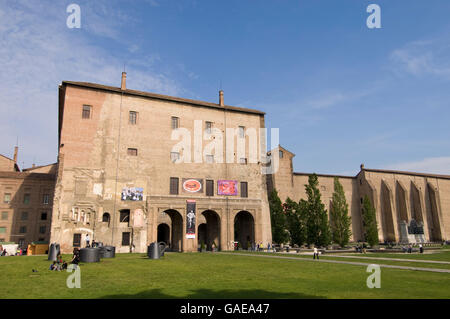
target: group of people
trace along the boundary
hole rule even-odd
[[[58,255],[57,260],[55,261],[50,265],[49,270],[54,271],[58,271],[67,270],[68,264],[63,260],[61,255]],[[72,259],[70,263],[76,266],[74,267],[76,268],[80,260],[79,249],[74,247]]]
[[[409,244],[408,247],[404,246],[402,248],[403,252],[412,253],[413,249],[413,245],[411,244]],[[422,253],[423,253],[424,249],[422,244],[419,244],[419,252]]]

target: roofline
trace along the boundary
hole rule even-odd
[[[354,179],[357,177],[355,176],[350,176],[338,175],[326,174],[308,173],[297,172],[293,172],[293,175],[308,176],[315,174],[316,175],[319,177],[330,177],[347,178]]]
[[[22,172],[32,171],[33,170],[40,168],[50,166],[58,164],[56,163],[52,163],[50,164],[44,165],[32,167],[23,169]]]
[[[0,177],[3,178],[9,178],[22,179],[27,178],[45,180],[56,180],[56,175],[54,174],[45,173],[25,172],[16,172],[0,171]]]
[[[1,156],[11,161],[15,161],[14,160],[4,155],[0,154],[0,156]]]
[[[226,105],[225,106],[221,106],[218,104],[202,101],[182,98],[159,94],[135,90],[126,89],[122,90],[121,88],[86,82],[62,81],[61,85],[65,86],[69,85],[100,90],[110,92],[134,96],[157,99],[161,100],[188,104],[196,106],[217,108],[216,109],[255,114],[264,116],[266,113],[258,110],[239,107]]]
[[[450,179],[450,175],[433,174],[429,173],[410,172],[406,171],[387,170],[383,169],[369,169],[365,168],[361,170],[364,171],[379,173],[402,174],[400,175],[410,175],[424,177],[429,177],[446,179]]]

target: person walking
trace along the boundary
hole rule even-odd
[[[422,244],[419,244],[419,249],[420,253],[423,253],[423,248]]]
[[[90,239],[89,234],[86,234],[85,240],[86,244],[86,247],[89,247],[90,245]]]
[[[319,259],[319,255],[318,251],[316,247],[314,247],[313,254],[313,259],[316,259],[316,256],[318,260]]]

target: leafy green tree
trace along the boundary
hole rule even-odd
[[[351,218],[348,213],[348,205],[346,201],[345,194],[344,190],[342,185],[336,176],[334,179],[334,192],[332,196],[332,203],[330,211],[331,223],[332,240],[336,243],[343,247],[348,244],[351,234]]]
[[[305,187],[307,195],[307,200],[303,205],[301,201],[300,206],[304,205],[306,224],[306,240],[308,244],[314,244],[317,246],[325,246],[331,243],[331,233],[329,225],[327,212],[324,205],[321,200],[321,195],[318,186],[318,178],[316,174],[309,175],[308,183]]]
[[[284,205],[287,221],[287,228],[289,232],[290,242],[292,245],[296,244],[300,246],[306,242],[306,229],[304,217],[303,213],[304,209],[302,210],[299,203],[293,201],[288,197]]]
[[[378,238],[378,228],[376,218],[376,213],[375,209],[367,195],[365,195],[363,201],[362,213],[363,221],[363,227],[365,239],[371,247],[379,243]]]
[[[269,203],[271,220],[272,234],[272,239],[275,243],[279,244],[287,242],[289,238],[289,235],[286,229],[286,218],[281,200],[280,199],[276,190],[274,189],[269,196]]]

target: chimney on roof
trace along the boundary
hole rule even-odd
[[[361,170],[364,170],[364,164],[361,164],[360,167]]]
[[[219,104],[220,106],[224,106],[224,94],[223,90],[220,90],[219,93]]]
[[[122,72],[121,83],[121,90],[126,90],[126,72]]]
[[[14,157],[13,159],[15,164],[17,164],[18,149],[18,146],[15,146],[14,151]]]

